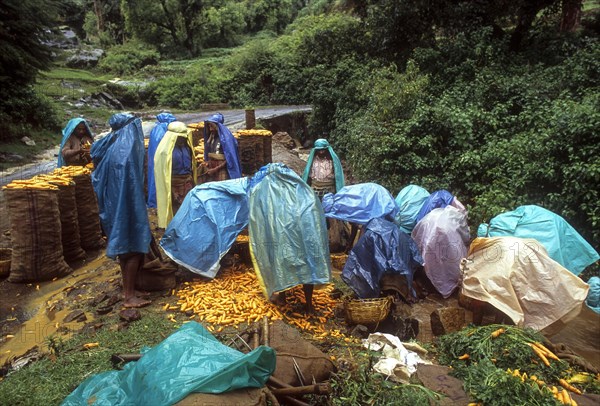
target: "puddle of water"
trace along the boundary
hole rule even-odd
[[[86,282],[93,283],[105,281],[120,277],[119,266],[102,255],[74,271],[71,275],[51,282],[32,284],[34,290],[28,295],[23,314],[32,315],[28,320],[22,323],[16,330],[5,326],[0,333],[0,337],[4,337],[5,341],[0,343],[0,365],[4,364],[8,359],[22,355],[35,346],[45,349],[46,338],[54,334],[66,338],[75,333],[82,327],[82,323],[78,322],[63,323],[64,318],[74,309],[54,310],[53,304],[65,299],[73,286]],[[91,290],[87,296],[80,296],[70,300],[77,301],[85,301],[94,297],[95,292]],[[93,321],[95,315],[91,313],[86,312],[87,322]],[[13,338],[7,338],[10,334]]]

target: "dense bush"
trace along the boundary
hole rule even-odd
[[[159,53],[155,50],[146,45],[136,42],[130,42],[123,45],[117,45],[108,49],[107,53],[100,61],[98,65],[99,69],[106,72],[110,72],[118,75],[129,74],[136,72],[145,66],[157,64],[159,60]]]

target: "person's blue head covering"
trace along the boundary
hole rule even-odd
[[[239,156],[237,141],[229,129],[224,124],[224,116],[220,113],[215,113],[206,120],[203,132],[205,145],[207,144],[209,135],[207,123],[213,123],[217,125],[219,139],[221,144],[227,165],[228,174],[231,179],[240,178],[242,177],[241,164]],[[204,160],[208,162],[208,152],[205,147]]]
[[[157,121],[149,136],[148,151],[147,173],[148,191],[147,206],[150,208],[157,208],[155,181],[154,172],[154,157],[159,144],[167,130],[169,124],[177,120],[173,114],[166,112],[156,115]]]
[[[62,150],[67,141],[72,134],[74,130],[79,124],[83,122],[86,128],[89,135],[92,139],[94,138],[89,126],[85,119],[81,118],[73,118],[68,121],[67,125],[63,128],[62,133],[63,137],[59,149],[58,154],[57,167],[61,167],[66,164],[62,155]]]
[[[316,151],[325,149],[328,150],[333,162],[336,188],[336,192],[343,188],[345,184],[344,180],[343,169],[340,161],[337,155],[333,150],[328,141],[324,139],[318,139],[314,142],[314,146],[310,153],[303,173],[302,178],[306,183],[308,180]]]

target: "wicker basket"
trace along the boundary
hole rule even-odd
[[[344,302],[344,306],[346,314],[346,319],[349,323],[356,324],[377,324],[388,316],[391,306],[393,298],[390,296],[382,298],[370,299],[361,299],[346,301]]]
[[[0,248],[0,278],[2,278],[8,276],[10,272],[11,263],[12,249],[8,248]]]
[[[343,269],[349,255],[345,254],[331,254],[330,256],[332,264],[333,267],[339,270]]]

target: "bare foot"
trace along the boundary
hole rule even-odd
[[[150,296],[150,292],[145,291],[135,290],[135,296],[142,298],[148,298]]]
[[[148,305],[153,303],[149,300],[134,296],[135,297],[129,298],[130,299],[124,301],[123,306],[126,308],[140,308]]]

